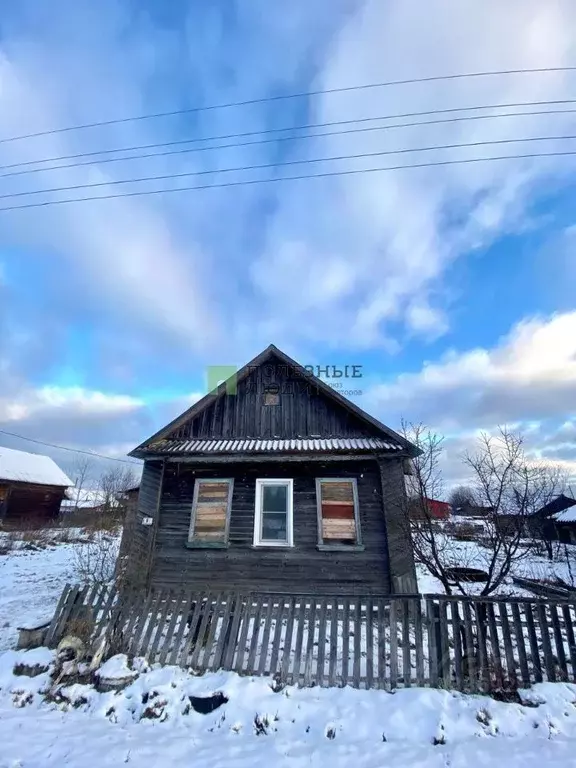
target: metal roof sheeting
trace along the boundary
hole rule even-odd
[[[147,451],[151,453],[194,454],[214,453],[307,452],[338,451],[401,450],[402,446],[377,437],[363,437],[359,438],[255,439],[217,439],[169,440],[149,446]]]

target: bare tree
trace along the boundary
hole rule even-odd
[[[453,509],[470,506],[475,506],[477,503],[474,490],[471,486],[461,485],[453,489],[449,497],[449,502]]]
[[[137,482],[134,472],[128,467],[114,467],[103,472],[99,479],[98,488],[104,513],[109,514],[118,508],[119,500],[128,489],[135,486]]]
[[[465,454],[462,459],[470,477],[470,484],[475,502],[487,508],[487,514],[482,520],[483,533],[480,542],[458,542],[431,516],[427,500],[441,497],[443,489],[440,465],[443,439],[422,425],[403,424],[403,434],[420,449],[421,455],[412,460],[412,472],[407,481],[409,507],[412,512],[412,538],[416,560],[441,582],[446,594],[452,594],[456,591],[466,595],[470,583],[453,579],[450,570],[455,567],[471,567],[485,571],[487,579],[483,584],[480,594],[486,596],[501,588],[515,565],[530,553],[525,541],[526,519],[557,494],[558,478],[544,463],[530,461],[525,453],[522,437],[502,428],[495,437],[484,434],[478,439],[476,451]]]
[[[80,456],[79,454],[74,463],[73,468],[74,482],[75,480],[74,492],[75,496],[74,499],[75,503],[73,508],[74,512],[78,511],[80,501],[81,501],[83,492],[87,487],[89,478],[92,472],[93,465],[91,459],[87,456]]]

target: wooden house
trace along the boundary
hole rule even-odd
[[[449,520],[452,506],[447,502],[428,498],[419,501],[408,506],[409,512],[409,516],[412,521],[435,520]]]
[[[304,594],[363,594],[416,593],[417,587],[406,505],[404,470],[418,450],[400,435],[375,419],[272,345],[243,368],[131,452],[131,456],[145,460],[135,517],[125,525],[130,540],[122,544],[133,583],[142,580],[147,587],[185,587]]]
[[[0,447],[0,522],[5,525],[35,525],[45,523],[57,517],[68,487],[73,486],[72,482],[50,457],[7,448]]]

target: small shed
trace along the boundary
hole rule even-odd
[[[451,506],[448,502],[432,499],[425,499],[416,503],[408,505],[409,514],[411,521],[428,520],[447,520],[450,518]]]
[[[74,484],[50,457],[7,448],[0,447],[0,521],[4,523],[43,523],[58,517],[61,503],[65,496],[66,489]]]

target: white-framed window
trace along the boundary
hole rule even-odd
[[[188,539],[188,547],[222,547],[227,545],[229,528],[233,483],[233,479],[208,478],[204,479],[197,479],[195,483],[190,525]]]
[[[318,525],[318,546],[322,549],[338,549],[361,548],[362,544],[360,527],[357,485],[355,478],[316,478]]]
[[[269,479],[256,479],[254,546],[270,546],[289,547],[293,546],[293,479]]]

